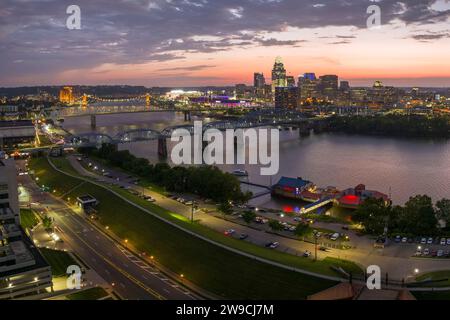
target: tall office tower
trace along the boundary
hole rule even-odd
[[[71,104],[75,103],[74,102],[73,88],[71,87],[66,86],[61,89],[59,95],[59,101],[62,103]]]
[[[265,84],[265,78],[263,73],[254,73],[254,87],[259,89],[264,88]]]
[[[19,209],[17,176],[14,159],[7,159],[2,153],[0,156],[0,299],[11,299],[46,292],[46,289],[52,286],[52,280],[51,269],[20,225],[20,213]]]
[[[295,79],[293,76],[287,76],[286,78],[286,82],[288,87],[294,87],[296,86]]]
[[[396,105],[399,101],[400,95],[399,90],[391,86],[384,86],[381,81],[375,81],[373,87],[369,90],[368,97],[369,101],[374,105],[381,107],[392,107]]]
[[[275,93],[275,108],[291,109],[295,109],[298,107],[299,97],[299,91],[297,87],[277,87]]]
[[[299,83],[299,87],[300,97],[302,101],[304,101],[308,99],[317,98],[320,96],[319,89],[319,83],[318,79],[312,80],[309,78],[303,77]]]
[[[275,93],[275,88],[280,87],[287,87],[286,70],[283,63],[281,58],[277,56],[272,72],[272,92]]]
[[[263,73],[254,73],[254,86],[255,96],[258,98],[264,98],[265,94],[265,78]]]
[[[324,98],[329,100],[333,100],[337,98],[338,90],[338,76],[336,75],[324,75],[319,78],[320,80],[320,90],[323,97]]]

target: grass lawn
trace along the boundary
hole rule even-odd
[[[39,221],[34,211],[30,209],[20,209],[20,218],[21,224],[24,229],[26,228],[31,229],[38,224]]]
[[[416,278],[417,281],[436,280],[440,280],[447,279],[446,281],[441,281],[422,285],[428,287],[450,287],[450,271],[448,270],[446,271],[440,271],[428,273],[421,275],[417,277]]]
[[[88,289],[82,291],[71,294],[65,297],[69,300],[97,300],[102,298],[108,295],[108,294],[103,288],[99,287],[96,287]]]
[[[178,274],[184,274],[186,278],[203,288],[226,298],[243,299],[303,299],[308,295],[332,286],[335,282],[304,275],[272,266],[239,255],[218,247],[181,231],[130,205],[107,190],[94,185],[88,182],[80,189],[76,189],[69,195],[72,199],[82,194],[89,193],[100,201],[98,208],[100,223],[108,226],[115,234],[124,239],[128,239],[138,249],[154,256],[159,262]],[[169,212],[131,194],[125,190],[119,189],[122,194],[144,206],[167,218],[221,243],[270,259],[284,262],[288,265],[301,267],[307,265],[309,270],[335,275],[327,261],[317,262],[270,250],[237,240],[225,237],[219,233],[197,224],[192,224]],[[39,176],[39,172],[46,173],[48,179],[55,183],[54,187],[62,188],[79,183],[78,179],[68,177],[52,170],[46,159],[34,159],[30,164]]]
[[[34,176],[38,178],[37,184],[40,186],[45,186],[50,187],[50,191],[56,191],[53,193],[57,196],[61,196],[81,184],[80,180],[71,178],[64,175],[54,174],[54,171],[49,165],[46,158],[32,158],[29,163],[32,170],[34,170]],[[58,162],[62,162],[59,158],[54,165],[61,166]]]
[[[55,277],[60,277],[66,275],[67,267],[71,265],[77,265],[77,263],[67,252],[54,250],[43,248],[39,248],[39,250],[50,265],[52,270],[52,275]]]
[[[416,298],[418,300],[450,300],[450,291],[439,291],[427,292],[413,291],[412,293]]]
[[[50,140],[47,135],[39,135],[40,146],[49,146],[54,144],[50,141]]]

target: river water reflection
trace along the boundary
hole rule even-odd
[[[280,136],[280,169],[278,175],[271,178],[259,175],[259,166],[222,166],[223,170],[231,171],[237,168],[245,168],[249,173],[249,181],[267,185],[275,182],[283,175],[293,177],[299,176],[312,181],[319,186],[334,186],[340,188],[353,187],[362,182],[369,189],[374,189],[386,193],[391,193],[394,203],[403,204],[411,195],[428,194],[435,200],[445,197],[450,198],[450,141],[437,141],[421,139],[401,139],[395,138],[322,134],[300,139],[297,131],[281,131]],[[185,123],[182,113],[144,113],[139,114],[122,114],[98,116],[96,131],[113,135],[123,131],[141,128],[149,128],[161,130],[169,126]],[[137,156],[147,158],[153,162],[158,161],[156,140],[121,145],[120,149],[127,149]],[[67,118],[63,126],[73,133],[82,133],[91,132],[89,117]],[[269,195],[255,200],[258,204],[270,206],[280,206],[280,201],[271,199]]]

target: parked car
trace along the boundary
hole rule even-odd
[[[433,238],[430,237],[429,239],[428,237],[427,244],[433,244]]]
[[[446,238],[442,238],[440,242],[440,245],[446,245],[447,243]]]
[[[421,238],[420,244],[421,243],[422,244],[426,244],[427,243],[427,239],[425,238]]]
[[[437,253],[437,257],[442,257],[444,255],[444,251],[442,250],[438,250]]]
[[[446,240],[447,245],[450,245],[450,238],[447,238],[447,242]]]
[[[395,242],[398,243],[402,242],[401,241],[401,236],[397,235],[395,238]]]
[[[401,241],[403,243],[407,243],[408,240],[407,237],[403,237]]]
[[[248,238],[249,236],[246,234],[241,234],[239,238],[240,240],[244,240]]]
[[[273,242],[270,246],[271,249],[276,249],[279,245],[279,243],[277,242]]]
[[[425,256],[427,256],[431,253],[430,252],[428,248],[425,248],[423,252],[424,257]]]
[[[304,258],[305,257],[310,257],[311,256],[311,252],[307,250],[303,253]]]

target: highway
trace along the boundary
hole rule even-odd
[[[91,224],[85,216],[74,211],[63,202],[46,193],[42,193],[28,175],[19,176],[19,182],[29,193],[31,202],[39,201],[42,208],[47,211],[48,215],[55,219],[55,225],[60,232],[60,236],[87,265],[98,273],[102,278],[113,286],[116,293],[124,299],[137,300],[167,300],[192,300],[198,298],[194,294],[170,279],[152,266],[144,262],[111,239]],[[17,163],[23,168],[23,161]]]

